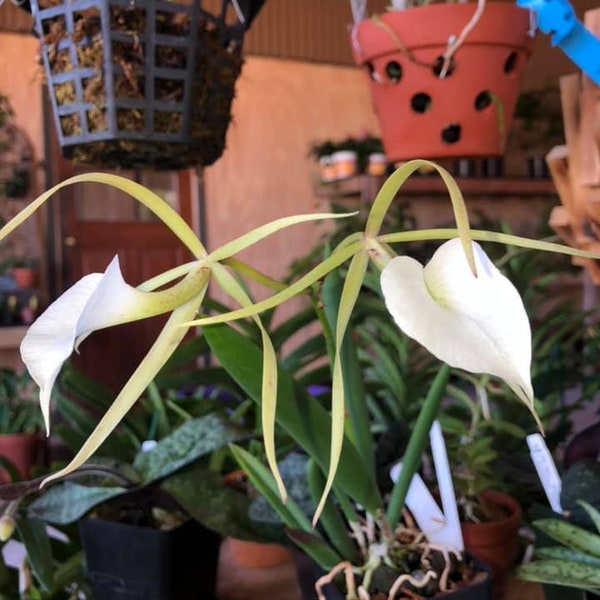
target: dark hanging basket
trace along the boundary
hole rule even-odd
[[[224,148],[235,84],[242,66],[241,50],[244,33],[264,0],[240,2],[238,8],[246,10],[243,23],[228,0],[221,0],[219,14],[214,14],[202,7],[202,0],[195,0],[188,4],[159,0],[64,0],[46,7],[46,0],[30,0],[42,42],[42,57],[60,145],[65,156],[79,162],[127,168],[180,169],[198,165],[210,165],[220,157]]]

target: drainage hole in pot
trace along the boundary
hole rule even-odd
[[[508,56],[505,61],[504,66],[504,72],[507,74],[512,73],[516,69],[518,62],[518,57],[519,59],[518,53],[513,51]]]
[[[401,64],[396,61],[391,61],[387,63],[385,70],[387,75],[392,82],[398,83],[402,77],[403,72]]]
[[[442,73],[445,62],[445,57],[441,55],[433,62],[432,70],[435,76],[439,78]],[[454,57],[451,57],[448,67],[444,76],[447,77],[453,74],[456,68],[456,63]]]
[[[441,134],[442,141],[447,144],[454,144],[460,140],[461,132],[461,125],[455,123],[447,125],[442,131]]]
[[[424,113],[430,109],[432,100],[428,94],[424,93],[418,93],[413,95],[411,99],[411,106],[412,110],[418,113]]]
[[[486,90],[481,92],[477,95],[475,99],[474,106],[477,111],[481,111],[490,106],[492,101],[492,97],[489,91]]]

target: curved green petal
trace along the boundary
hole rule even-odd
[[[533,392],[530,375],[531,353],[531,329],[521,298],[512,284],[493,264],[478,244],[472,243],[478,276],[474,277],[464,256],[460,240],[454,239],[442,244],[425,268],[412,258],[403,256],[392,259],[381,273],[381,283],[386,305],[398,326],[408,335],[418,341],[437,357],[451,366],[461,368],[474,373],[488,373],[502,378],[535,415],[533,404]]]
[[[471,244],[471,238],[468,214],[462,193],[455,180],[446,169],[435,163],[427,160],[416,159],[407,162],[401,166],[385,181],[373,202],[367,221],[365,232],[366,238],[376,238],[379,234],[384,219],[391,205],[405,181],[419,168],[425,167],[435,170],[441,177],[447,187],[452,205],[459,238],[464,252],[472,272],[476,274],[476,267]]]
[[[0,230],[0,241],[4,238],[42,206],[49,198],[62,188],[78,183],[85,183],[89,182],[102,183],[116,188],[130,195],[154,213],[178,238],[192,253],[197,258],[207,257],[206,250],[196,235],[179,213],[169,206],[166,202],[153,192],[142,185],[121,176],[105,173],[88,173],[72,177],[56,185],[42,194],[23,209]]]
[[[240,252],[271,235],[288,227],[302,223],[320,220],[345,218],[356,215],[358,212],[346,213],[326,213],[306,214],[280,218],[258,227],[243,235],[221,246],[209,254],[209,258],[213,261],[219,261],[232,256]]]
[[[343,341],[348,324],[362,286],[369,259],[368,252],[364,249],[354,256],[348,269],[340,299],[336,329],[335,357],[333,368],[331,408],[332,425],[329,470],[323,492],[313,518],[313,526],[318,521],[334,482],[342,450],[345,421],[345,395],[344,384],[340,354]]]
[[[472,240],[512,245],[525,248],[573,256],[600,260],[600,253],[582,250],[558,243],[532,239],[505,233],[472,229],[470,235]],[[457,237],[459,233],[456,228],[437,228],[431,229],[400,232],[379,235],[376,239],[381,243],[404,243],[414,241],[437,240],[447,240]]]
[[[279,305],[302,292],[315,282],[324,277],[331,271],[345,262],[359,249],[364,246],[364,242],[360,239],[339,248],[326,259],[302,277],[279,292],[262,301],[256,302],[248,306],[225,313],[201,318],[189,323],[190,327],[229,322],[235,320],[254,316]]]
[[[258,316],[254,314],[253,319],[259,328],[261,335],[263,354],[262,387],[261,421],[267,461],[278,487],[282,499],[285,503],[287,496],[287,492],[278,467],[275,448],[275,426],[277,395],[277,360],[275,351],[269,335]],[[251,306],[252,302],[239,282],[220,263],[214,263],[213,270],[215,279],[227,294],[242,306]]]

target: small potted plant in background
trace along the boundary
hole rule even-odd
[[[253,437],[252,432],[236,423],[238,416],[226,414],[238,400],[232,395],[216,394],[215,382],[222,381],[217,367],[202,372],[186,371],[175,355],[176,370],[165,369],[147,391],[134,409],[103,445],[98,458],[86,467],[104,475],[57,483],[27,507],[26,516],[60,526],[77,523],[86,559],[87,575],[95,600],[129,598],[133,590],[150,600],[191,600],[195,598],[214,598],[220,538],[227,535],[252,540],[281,540],[280,528],[259,523],[248,516],[251,498],[227,486],[220,475],[229,442],[245,443]],[[57,395],[57,410],[63,420],[56,430],[70,448],[77,448],[94,428],[97,416],[109,407],[114,397],[109,390],[69,366],[61,377],[61,393]],[[184,387],[180,393],[164,387],[176,382]],[[188,346],[198,347],[193,339]]]
[[[504,491],[503,475],[495,469],[499,453],[497,449],[497,431],[507,432],[521,440],[525,438],[525,431],[513,423],[504,422],[493,410],[494,398],[488,398],[488,380],[465,376],[465,380],[472,384],[475,394],[459,382],[449,387],[453,401],[446,405],[440,418],[446,437],[451,468],[461,519],[461,527],[466,550],[492,568],[497,585],[502,585],[502,580],[515,564],[520,552],[519,529],[521,525],[522,510],[518,502]]]
[[[29,477],[31,467],[35,461],[39,446],[39,432],[43,426],[38,404],[38,389],[27,371],[17,372],[10,368],[0,368],[0,455],[15,467],[16,471],[10,469],[10,465],[4,465],[8,468],[0,470],[0,477],[4,482],[15,478],[10,476],[17,474],[21,478]]]
[[[328,140],[312,145],[309,154],[318,161],[319,165],[321,182],[325,183],[343,179],[368,172],[373,175],[380,176],[385,174],[387,167],[381,139],[367,132],[360,136],[352,137],[337,141]]]
[[[24,198],[27,194],[30,188],[30,177],[31,177],[29,169],[25,168],[20,165],[13,165],[11,169],[11,176],[2,181],[2,189],[0,193],[9,199]]]
[[[38,277],[38,260],[35,258],[27,257],[15,258],[10,259],[11,266],[10,273],[19,289],[29,289],[33,288],[37,285]]]

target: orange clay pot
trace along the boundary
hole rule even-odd
[[[278,544],[266,544],[233,538],[229,538],[228,542],[235,560],[238,565],[252,568],[263,568],[275,566],[292,561],[292,554],[290,549]]]
[[[417,158],[492,156],[502,153],[511,123],[523,66],[531,52],[533,40],[529,35],[529,12],[508,3],[488,3],[480,19],[455,53],[445,79],[438,78],[450,37],[459,35],[474,13],[477,4],[471,3],[431,4],[399,11],[390,11],[363,21],[354,28],[351,35],[351,43],[356,64],[363,68],[368,79],[372,100],[379,122],[386,155],[391,162]]]
[[[494,521],[477,523],[463,522],[461,526],[466,551],[479,560],[491,567],[494,576],[502,576],[513,566],[520,552],[518,531],[519,532],[522,511],[520,505],[510,496],[502,492],[493,490],[487,490],[481,493],[482,500],[492,512],[502,515],[501,519]]]
[[[23,478],[28,478],[31,466],[34,462],[37,451],[37,433],[16,433],[14,434],[4,434],[0,435],[0,455],[9,460],[17,469]],[[0,482],[5,483],[9,482],[10,478],[8,474],[4,469],[0,469]]]
[[[23,289],[32,288],[36,286],[37,280],[37,270],[27,267],[13,267],[12,271],[12,275],[18,288]]]

